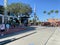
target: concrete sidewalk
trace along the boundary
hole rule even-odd
[[[16,39],[22,37],[28,36],[28,35],[36,33],[36,31],[31,31],[29,32],[28,32],[20,34],[13,36],[1,39],[0,38],[0,43],[3,41],[11,39],[12,41],[12,39]]]
[[[15,34],[14,33],[7,35],[8,37],[3,36],[5,37],[3,38],[4,37],[0,38],[0,45],[1,45],[11,42],[15,40],[17,40],[24,37],[31,35],[35,33],[36,33],[35,28],[36,27],[27,27],[27,29],[25,30],[23,30],[19,32],[15,32]],[[12,36],[8,36],[10,35],[12,35]],[[14,34],[14,35],[13,35],[13,34]]]
[[[59,41],[60,42],[59,36],[60,38],[60,32],[59,27],[39,27],[41,26],[38,27],[32,31],[27,32],[13,36],[8,38],[8,37],[0,40],[0,42],[1,40],[0,45],[2,44],[9,45],[14,45],[12,44],[16,45],[60,45]],[[31,30],[31,29],[30,28],[30,30]],[[22,38],[22,39],[21,40],[21,38]],[[56,43],[57,44],[55,44],[55,43]]]
[[[53,35],[49,40],[46,45],[60,45],[60,29],[59,26]]]
[[[57,29],[58,28],[52,27],[39,27],[41,26],[37,27],[36,32],[38,32],[34,34],[23,38],[21,39],[19,39],[10,43],[6,44],[7,45],[14,45],[12,44],[17,45],[45,45],[49,42],[48,41],[52,36]]]

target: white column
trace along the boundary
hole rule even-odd
[[[7,17],[7,0],[4,0],[4,12],[5,20],[9,20],[5,17]],[[5,21],[5,23],[6,23],[6,22]]]
[[[4,16],[2,16],[2,23],[4,23]]]
[[[6,17],[7,13],[7,0],[4,0],[4,9],[5,7],[4,14]]]

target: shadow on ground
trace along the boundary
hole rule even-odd
[[[0,40],[1,39],[9,37],[20,34],[25,33],[31,31],[33,31],[37,28],[35,27],[29,27],[25,30],[20,30],[19,32],[15,32],[10,34],[7,34],[3,36],[0,36]]]

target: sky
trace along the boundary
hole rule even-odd
[[[47,19],[52,18],[60,19],[60,12],[58,14],[54,13],[50,14],[51,15],[45,14],[42,12],[45,11],[49,12],[51,10],[59,10],[60,11],[60,0],[8,0],[8,4],[20,2],[28,4],[32,7],[33,11],[34,9],[34,4],[36,8],[36,14],[39,18],[40,21],[47,21]],[[0,5],[4,5],[4,0],[0,0]],[[31,15],[33,16],[33,12]]]

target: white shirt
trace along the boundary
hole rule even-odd
[[[0,28],[1,30],[5,29],[5,24],[2,24]]]
[[[8,24],[6,24],[6,28],[8,28],[9,30],[10,25]]]

